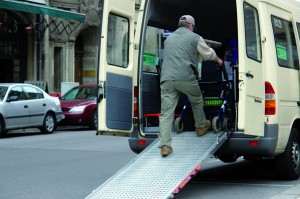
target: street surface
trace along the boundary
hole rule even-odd
[[[94,131],[87,130],[83,128],[71,129],[59,128],[53,135],[41,134],[36,130],[32,132],[26,132],[18,131],[9,134],[5,137],[0,139],[0,199],[83,199],[95,189],[103,183],[127,163],[137,155],[131,151],[126,137],[96,136]],[[270,198],[274,199],[297,198],[296,194],[300,195],[300,179],[293,181],[282,181],[276,178],[274,171],[274,166],[270,160],[266,160],[258,162],[250,162],[239,159],[237,163],[229,164],[225,164],[216,159],[212,158],[203,166],[198,175],[194,177],[175,199],[197,199],[199,198],[210,199],[220,198],[225,199],[249,199],[256,198],[265,199]]]

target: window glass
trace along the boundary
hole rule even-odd
[[[154,27],[148,26],[147,27],[145,38],[144,49],[143,54],[144,52],[143,59],[144,57],[143,64],[143,71],[146,72],[157,73],[157,70],[156,65],[160,65],[162,64],[163,54],[163,45],[164,41],[167,37],[163,35],[164,30]]]
[[[37,94],[38,96],[37,95],[38,99],[44,98],[44,95],[39,89]]]
[[[247,56],[252,59],[256,60],[257,61],[261,61],[262,59],[261,46],[261,39],[259,25],[259,21],[258,14],[257,10],[253,7],[246,3],[244,3],[244,13],[245,27],[246,47]]]
[[[9,98],[11,96],[15,96],[19,97],[16,99],[21,100],[25,100],[26,98],[21,87],[22,86],[15,86],[17,87],[13,87],[10,92],[9,94]]]
[[[95,100],[97,97],[97,87],[76,87],[74,88],[73,88],[65,94],[62,98],[64,100],[84,99]]]
[[[63,75],[64,73],[63,68],[64,70],[63,63],[63,59],[64,61],[63,54],[63,48],[59,47],[54,47],[54,66],[53,64],[54,70],[54,89],[55,91],[59,91],[61,88],[61,83],[63,79]]]
[[[123,17],[118,16],[113,14],[109,14],[108,25],[107,57],[107,62],[108,64],[126,68],[128,67],[129,57],[129,36],[128,38],[129,32],[129,20]]]
[[[0,101],[4,101],[3,100],[7,92],[8,88],[9,87],[4,86],[0,86]]]
[[[271,17],[275,42],[275,46],[277,55],[277,60],[279,65],[283,67],[286,67],[295,69],[299,69],[299,61],[298,54],[295,37],[294,31],[293,27],[292,22],[287,21],[278,17],[272,16]]]
[[[65,94],[64,95],[62,98],[63,100],[67,100],[76,99],[77,94],[79,93],[80,89],[79,87],[75,87],[77,88],[73,88],[70,90]]]
[[[39,99],[43,98],[43,94],[37,89],[33,87],[29,86],[24,86],[23,89],[24,87],[25,95],[26,95],[28,100],[35,99]]]

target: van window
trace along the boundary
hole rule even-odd
[[[129,55],[129,20],[126,18],[112,14],[109,14],[108,25],[108,30],[107,53],[107,63],[111,65],[114,65],[120,67],[126,68],[128,67]]]
[[[293,27],[292,22],[287,21],[278,17],[272,15],[271,18],[272,23],[275,42],[275,46],[277,55],[277,59],[279,66],[296,69],[299,69],[299,61],[298,54],[295,37],[294,31]]]
[[[146,72],[157,73],[157,70],[156,65],[160,62],[162,61],[163,51],[163,43],[166,37],[164,35],[164,30],[155,27],[147,26],[147,29],[145,39],[144,54],[143,71]]]
[[[244,13],[245,27],[246,47],[247,56],[250,58],[260,62],[262,60],[261,45],[261,39],[259,25],[259,21],[257,9],[246,3],[244,3]]]

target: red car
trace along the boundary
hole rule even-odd
[[[96,129],[97,125],[97,118],[96,105],[97,93],[98,89],[97,84],[89,84],[77,86],[71,89],[60,98],[61,107],[64,115],[65,115],[65,119],[60,122],[59,125],[68,126],[89,126],[90,129]]]

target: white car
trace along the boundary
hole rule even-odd
[[[0,136],[4,134],[9,130],[15,129],[34,128],[39,128],[42,133],[53,133],[56,127],[58,122],[62,120],[64,116],[62,112],[59,99],[51,96],[38,87],[30,84],[16,83],[0,83]]]

